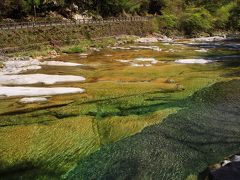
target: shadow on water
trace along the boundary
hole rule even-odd
[[[238,152],[240,147],[240,125],[239,121],[240,111],[240,80],[234,80],[228,82],[218,83],[208,88],[201,90],[188,99],[188,107],[166,118],[164,122],[144,129],[141,133],[125,139],[103,148],[99,151],[79,162],[77,167],[68,174],[68,179],[163,179],[185,179],[190,175],[197,175],[202,171],[210,164],[220,161],[224,157]]]
[[[27,162],[23,162],[19,164],[17,164],[3,171],[0,170],[0,179],[14,180],[21,179],[34,179],[37,177],[42,177],[44,180],[44,177],[47,177],[53,179],[58,179],[55,177],[59,177],[61,173],[56,171],[52,171],[47,169],[40,165],[36,165],[40,163]],[[0,162],[0,167],[3,163]],[[3,169],[4,168],[0,168],[1,169]]]

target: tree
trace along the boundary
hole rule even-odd
[[[212,29],[213,18],[209,11],[204,8],[196,8],[195,7],[187,9],[185,15],[182,17],[181,24],[182,29],[187,33],[185,34],[195,34],[201,32],[207,32]]]

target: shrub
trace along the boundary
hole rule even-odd
[[[187,9],[181,20],[181,27],[185,32],[185,33],[189,35],[196,34],[200,32],[209,32],[212,28],[213,18],[210,13],[206,9],[202,8],[189,8],[191,9]]]
[[[226,29],[230,20],[230,16],[231,16],[230,12],[237,6],[237,3],[235,2],[231,2],[225,6],[220,7],[216,12],[215,15],[216,19],[215,20],[215,27],[217,28]]]
[[[173,14],[163,13],[163,15],[159,16],[155,18],[154,17],[153,24],[154,31],[159,31],[165,34],[169,34],[172,30],[176,30],[178,26],[178,21],[177,16],[176,18]]]
[[[163,15],[159,17],[159,26],[161,29],[165,29],[170,30],[177,28],[177,17],[173,16],[175,15],[169,14],[164,13]]]
[[[236,30],[240,30],[240,1],[238,1],[237,5],[230,11],[229,24],[230,27]]]
[[[83,52],[83,51],[82,47],[81,47],[77,45],[78,46],[73,46],[63,50],[64,53],[70,53],[68,54],[75,53],[79,53]]]

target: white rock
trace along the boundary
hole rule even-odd
[[[221,41],[226,39],[226,37],[216,36],[212,37],[207,37],[195,38],[191,39],[191,41],[200,42],[205,41],[206,42]]]
[[[150,64],[156,64],[160,61],[154,60],[150,62],[152,63]]]
[[[201,49],[197,50],[194,51],[198,52],[208,52],[208,50],[206,49]]]
[[[133,60],[138,61],[147,62],[151,62],[151,64],[156,64],[159,62],[154,58],[136,58]]]
[[[80,82],[85,80],[85,78],[81,76],[63,75],[55,75],[37,74],[26,74],[22,75],[1,75],[0,78],[0,85],[25,85],[41,83],[48,84],[53,84],[63,82]]]
[[[82,53],[78,55],[82,56],[88,56],[88,54],[84,53]]]
[[[41,62],[40,65],[53,66],[73,66],[71,67],[77,66],[81,66],[84,64],[73,63],[69,62],[55,61],[43,61],[45,62]]]
[[[90,16],[83,15],[79,14],[75,14],[71,17],[75,20],[89,20],[93,18]]]
[[[240,162],[240,155],[234,155],[234,158],[233,156],[232,161],[236,162]]]
[[[156,51],[163,51],[157,46],[130,46],[130,48],[137,49],[148,49]]]
[[[47,66],[82,66],[82,64],[68,62],[58,61],[48,61],[40,62],[39,60],[35,59],[27,58],[27,60],[22,60],[18,59],[12,60],[8,60],[3,62],[4,66],[1,70],[0,68],[0,75],[13,74],[20,74],[18,73],[25,72],[31,70],[37,70],[42,68],[40,67],[44,65]]]
[[[166,45],[167,46],[171,44],[169,43],[162,43],[162,45]]]
[[[112,47],[113,50],[118,50],[116,49],[123,50],[130,50],[132,48],[126,47]]]
[[[0,75],[3,74],[17,74],[21,72],[24,72],[30,70],[36,70],[41,69],[41,65],[40,67],[39,62],[38,60],[31,59],[29,60],[11,60],[3,62],[4,66],[5,67],[0,70]]]
[[[185,64],[205,64],[213,62],[211,60],[201,59],[180,59],[175,61],[176,63]]]
[[[132,63],[131,66],[134,67],[144,67],[144,64],[140,64]]]
[[[151,64],[146,64],[143,66],[147,67],[151,67],[153,65]]]
[[[168,36],[163,36],[160,40],[163,42],[172,42],[175,41],[171,38],[166,37]]]
[[[224,166],[232,162],[228,160],[224,160],[222,164],[222,166]]]
[[[24,98],[20,99],[19,103],[20,102],[25,104],[30,103],[43,102],[47,101],[47,98],[43,97],[30,97],[28,98]]]
[[[151,61],[155,61],[155,59],[153,58],[136,58],[133,60],[138,61],[145,61],[146,62]]]
[[[40,96],[57,95],[64,94],[81,93],[82,93],[86,90],[79,88],[68,88],[64,87],[48,88],[29,87],[12,87],[0,86],[0,96],[5,96],[9,97],[18,96],[27,96],[25,97]]]
[[[153,43],[158,42],[158,38],[154,37],[149,37],[151,38],[140,38],[135,41],[135,42],[142,43]]]
[[[116,61],[124,63],[127,63],[131,61],[129,60],[116,60]]]

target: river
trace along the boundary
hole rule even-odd
[[[4,179],[16,178],[31,179],[98,179],[185,179],[191,177],[195,177],[210,164],[217,162],[229,155],[239,152],[240,144],[239,138],[240,134],[239,112],[240,88],[239,69],[240,61],[240,44],[236,41],[199,42],[188,40],[180,40],[172,42],[138,43],[112,47],[89,54],[79,54],[63,55],[54,59],[36,61],[32,60],[30,64],[8,70],[0,75],[0,176]]]

